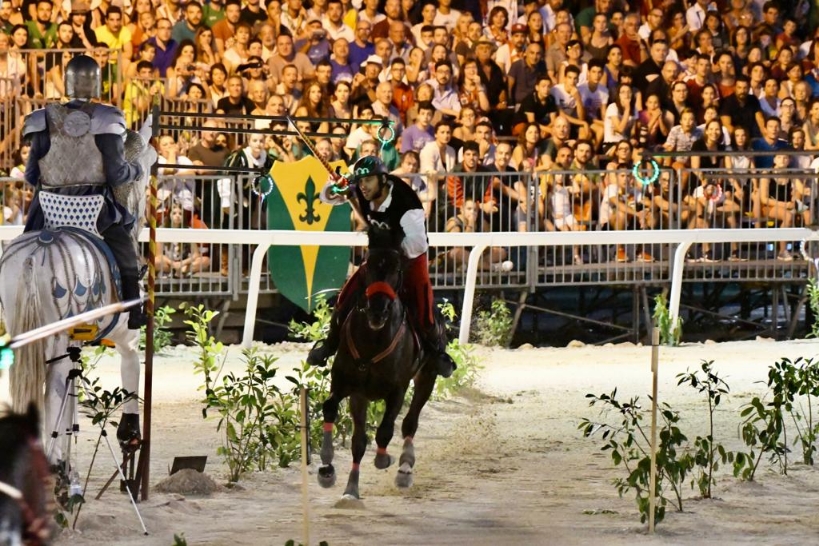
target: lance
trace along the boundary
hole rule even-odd
[[[344,188],[348,187],[349,183],[348,179],[333,169],[331,165],[318,153],[310,137],[304,134],[296,124],[289,114],[284,115],[299,137],[304,143],[313,155],[321,164],[327,172],[335,185]],[[348,201],[351,205],[355,213],[362,222],[366,224],[366,220],[358,203],[357,198],[354,194],[348,193]]]

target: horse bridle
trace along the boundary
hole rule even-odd
[[[7,483],[0,481],[0,493],[5,495],[17,502],[21,512],[23,525],[22,534],[22,543],[31,546],[41,546],[47,544],[50,534],[49,525],[47,521],[47,513],[40,517],[37,516],[32,508],[26,500],[21,490]],[[38,440],[29,439],[28,446],[35,454],[39,454],[39,458],[35,455],[32,466],[37,475],[37,479],[46,487],[44,470],[45,466],[45,458]]]

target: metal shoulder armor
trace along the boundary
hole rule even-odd
[[[101,104],[96,104],[91,115],[91,126],[90,131],[93,135],[108,134],[122,135],[124,137],[126,130],[126,125],[124,116],[121,110],[113,106]]]
[[[44,108],[33,112],[26,116],[24,122],[22,135],[25,136],[35,133],[47,130],[46,108]]]

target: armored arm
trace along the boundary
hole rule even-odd
[[[50,141],[48,137],[46,115],[45,108],[32,113],[25,118],[23,130],[23,138],[29,140],[31,144],[30,153],[27,162],[24,176],[26,181],[33,186],[38,186],[40,178],[39,160],[48,152],[50,145]]]

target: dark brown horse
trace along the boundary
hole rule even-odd
[[[410,407],[402,423],[401,431],[404,441],[396,481],[397,487],[411,487],[415,459],[413,439],[417,429],[420,412],[432,393],[436,377],[435,367],[421,350],[405,308],[400,299],[403,260],[400,253],[389,248],[374,247],[371,237],[368,259],[364,265],[365,292],[347,318],[342,328],[340,345],[332,367],[330,397],[323,403],[324,431],[318,480],[323,487],[331,487],[337,479],[333,465],[333,429],[341,401],[348,397],[354,428],[352,439],[353,462],[344,497],[359,499],[359,467],[367,447],[366,426],[367,407],[370,401],[385,400],[385,413],[376,433],[377,450],[374,463],[377,468],[386,470],[395,460],[386,451],[394,433],[395,420],[401,409],[411,379],[414,383],[414,391]]]
[[[49,512],[47,485],[49,474],[48,465],[40,443],[40,428],[38,412],[32,403],[26,414],[9,413],[0,419],[0,545],[44,545],[50,543],[52,516]]]

